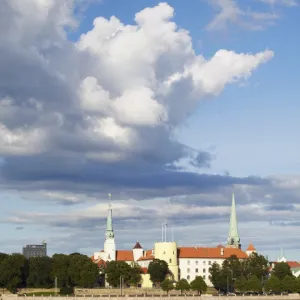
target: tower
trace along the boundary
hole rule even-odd
[[[109,206],[108,210],[107,223],[105,237],[104,248],[104,252],[107,253],[109,261],[117,259],[116,258],[116,246],[114,236],[113,228],[112,215],[111,198],[111,194],[108,195],[109,199]]]
[[[176,242],[159,242],[154,244],[154,255],[156,259],[164,260],[168,265],[169,270],[170,272],[169,276],[170,276],[172,280],[177,281],[179,280],[179,269],[177,255],[177,246]]]
[[[240,240],[238,232],[237,218],[236,214],[236,210],[234,192],[232,195],[232,203],[231,210],[230,223],[228,236],[227,243],[226,247],[237,248],[241,248]]]

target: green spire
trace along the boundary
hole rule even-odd
[[[113,238],[114,238],[113,226],[112,217],[111,199],[111,194],[108,194],[109,202],[108,214],[107,218],[107,222],[106,235],[105,234],[106,238],[106,239]]]
[[[240,248],[240,240],[238,232],[237,218],[236,214],[236,210],[234,192],[232,195],[232,204],[231,209],[230,224],[229,231],[228,235],[227,246],[236,248]]]

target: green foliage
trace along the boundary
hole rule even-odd
[[[62,295],[73,295],[74,293],[74,287],[62,287],[60,290],[59,294]]]
[[[29,268],[29,274],[27,280],[27,285],[28,287],[37,288],[49,288],[53,287],[54,283],[54,281],[52,277],[52,259],[49,257],[33,257],[28,260]]]
[[[90,288],[94,287],[98,277],[98,273],[99,273],[97,264],[93,263],[91,259],[87,256],[76,253],[72,253],[74,254],[69,255],[68,259],[69,263],[68,269],[69,281],[69,285],[75,287],[75,286],[79,286],[85,288]]]
[[[166,279],[161,282],[161,286],[162,290],[167,292],[167,294],[170,293],[168,292],[174,288],[173,283],[171,280],[167,279]]]
[[[122,277],[122,281],[125,285],[130,283],[131,275],[131,266],[129,265],[124,261],[112,261],[107,263],[107,265],[105,269],[106,277],[107,281],[111,286],[116,287],[120,286],[121,280],[121,275]]]
[[[169,270],[168,269],[168,265],[165,261],[157,259],[154,259],[149,265],[148,270],[149,275],[150,273],[150,280],[154,283],[161,283],[165,278]]]
[[[224,283],[224,279],[221,274],[222,269],[220,265],[214,262],[210,269],[210,274],[209,278],[213,285],[216,290],[221,290],[226,289],[226,277],[225,280],[225,286]]]
[[[276,276],[279,280],[283,280],[284,277],[288,275],[289,276],[293,276],[289,266],[288,264],[284,262],[276,263],[272,271],[272,274]]]
[[[249,288],[253,289],[252,284],[255,283],[255,288],[261,287],[261,281],[267,276],[268,272],[269,264],[267,260],[264,256],[253,253],[248,258],[243,260],[239,260],[236,256],[232,256],[224,260],[222,267],[215,263],[210,269],[210,279],[215,289],[223,291],[227,291],[227,285],[230,291],[234,289],[234,288],[242,292],[249,290]],[[249,280],[251,285],[248,287]],[[258,286],[258,281],[260,283]]]
[[[262,289],[262,282],[258,279],[256,275],[252,275],[250,279],[247,282],[246,287],[247,285],[247,290],[253,292],[260,292]]]
[[[202,293],[207,291],[207,285],[202,276],[197,276],[191,283],[190,285],[192,290],[197,291],[199,296],[200,295],[202,294]]]
[[[300,293],[300,276],[296,278],[295,279],[295,288],[294,292],[299,293]]]
[[[11,254],[13,255],[8,255],[4,257],[2,255],[2,260],[0,264],[0,281],[2,286],[7,288],[11,293],[16,293],[17,289],[26,286],[26,279],[28,272],[28,263],[24,256],[20,254]]]
[[[241,267],[243,271],[243,275],[247,277],[248,279],[254,275],[259,279],[265,278],[267,276],[269,267],[269,263],[267,259],[262,255],[260,255],[255,252],[250,255],[248,259],[243,260],[241,263]]]
[[[281,283],[281,290],[286,292],[291,293],[295,291],[297,291],[297,283],[295,277],[293,276],[286,275],[283,279]]]
[[[129,281],[130,285],[137,286],[138,283],[140,283],[142,278],[141,277],[141,268],[140,266],[136,264],[131,267],[130,273],[130,277]]]
[[[185,279],[180,279],[177,283],[175,289],[181,291],[181,295],[183,292],[184,291],[186,291],[190,290],[190,286],[187,280]]]
[[[94,286],[98,277],[98,266],[87,256],[76,253],[71,255],[55,254],[52,258],[48,257],[35,257],[28,260],[21,254],[15,254],[9,255],[0,253],[0,287],[5,288],[16,294],[17,289],[26,287],[41,288],[47,288],[54,287],[54,280],[57,276],[59,288],[76,286],[88,288]]]
[[[241,276],[235,280],[234,285],[235,290],[236,290],[242,293],[246,291],[247,291],[247,279],[243,276]]]
[[[270,292],[268,291],[272,291],[277,293],[281,292],[281,283],[280,279],[276,276],[272,274],[268,280],[265,284],[265,291]]]

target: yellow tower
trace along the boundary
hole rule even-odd
[[[176,242],[156,242],[154,246],[154,257],[157,259],[163,260],[167,263],[172,276],[173,281],[178,281],[179,277],[179,269],[177,255],[177,246]]]

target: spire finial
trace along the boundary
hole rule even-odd
[[[108,198],[109,204],[108,204],[110,208],[111,206],[111,195],[112,197],[111,193],[108,194]]]

